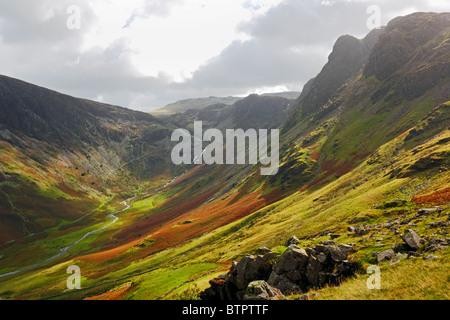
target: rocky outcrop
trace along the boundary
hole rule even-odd
[[[315,245],[303,248],[299,247],[303,241],[294,236],[287,239],[284,243],[287,248],[282,254],[273,252],[264,246],[256,250],[255,255],[244,256],[239,262],[233,262],[230,272],[210,281],[211,287],[201,293],[201,299],[206,300],[273,300],[280,299],[284,296],[299,295],[301,299],[308,299],[308,290],[330,286],[337,286],[346,278],[354,275],[357,270],[357,265],[348,257],[355,252],[356,245],[339,243],[333,239],[340,239],[339,233],[335,233],[330,230],[325,230],[313,235],[309,239],[317,241]],[[414,259],[420,257],[425,260],[439,259],[436,254],[450,246],[450,238],[447,237],[450,213],[445,212],[449,209],[441,206],[430,208],[422,208],[415,212],[402,212],[399,216],[388,218],[382,222],[370,223],[370,217],[357,217],[347,221],[352,224],[359,223],[363,224],[349,226],[347,236],[360,237],[358,248],[363,249],[373,246],[384,249],[371,253],[374,262],[387,267],[400,263],[406,259]],[[394,209],[405,204],[404,200],[396,200],[377,207],[381,209],[388,208]],[[412,229],[419,230],[418,223],[434,233],[427,235],[425,230],[420,235]],[[387,243],[385,239],[391,241],[391,237],[398,239],[398,243]],[[332,239],[321,240],[324,236]],[[382,238],[390,234],[389,238]],[[368,246],[364,242],[371,242]]]
[[[272,272],[272,267],[276,259],[279,255],[266,248],[260,248],[257,252],[264,252],[264,255],[246,255],[238,262],[233,262],[229,272],[217,278],[210,281],[210,287],[200,294],[202,300],[221,300],[225,301],[230,300],[242,300],[250,283],[259,280],[267,280]]]
[[[306,251],[300,248],[295,245],[291,245],[278,260],[276,264],[274,265],[273,270],[268,280],[269,284],[278,288],[285,294],[289,294],[303,292],[301,284],[307,281],[306,275],[309,257]]]
[[[348,261],[348,257],[353,251],[353,247],[345,244],[330,245],[320,244],[303,249],[292,243],[282,255],[269,251],[264,250],[264,255],[247,255],[238,262],[234,262],[228,273],[210,281],[211,287],[202,292],[200,296],[202,300],[240,300],[244,299],[255,300],[269,300],[278,299],[284,295],[301,294],[312,288],[337,285],[345,278],[353,275],[356,271],[356,264]]]

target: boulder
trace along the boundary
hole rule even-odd
[[[389,265],[393,265],[408,257],[408,254],[404,253],[398,253],[390,260]]]
[[[394,257],[395,253],[392,249],[389,249],[377,254],[377,262],[379,263],[383,261],[392,259]]]
[[[414,231],[410,229],[409,229],[407,230],[406,230],[402,238],[405,243],[413,250],[415,250],[419,249],[420,245],[420,241],[421,239],[419,235]]]
[[[355,223],[359,223],[368,221],[369,219],[366,217],[360,216],[362,217],[356,217],[351,220],[350,223],[354,224]]]
[[[371,231],[370,230],[364,227],[360,226],[355,226],[354,229],[354,235],[357,236],[362,236],[367,234]]]
[[[280,257],[274,266],[268,281],[269,285],[279,288],[283,294],[291,294],[301,290],[299,284],[305,280],[305,273],[308,261],[308,255],[306,251],[292,244]]]
[[[262,300],[279,299],[283,295],[302,294],[314,287],[319,288],[328,285],[332,286],[337,285],[345,278],[355,274],[358,265],[347,260],[348,255],[353,251],[353,246],[344,244],[334,245],[317,244],[314,248],[310,247],[305,250],[295,245],[291,244],[281,256],[276,253],[264,249],[256,251],[265,255],[246,255],[238,262],[233,262],[229,272],[210,281],[211,287],[201,292],[201,300],[220,300],[224,301],[245,299],[252,300]]]
[[[292,245],[296,245],[300,243],[300,240],[294,235],[285,242],[285,246],[288,247]]]
[[[322,270],[323,267],[319,260],[313,256],[310,256],[308,262],[306,272],[306,277],[309,283],[312,287],[317,287],[320,283],[319,279],[319,275]]]
[[[260,280],[250,282],[245,292],[243,300],[277,300],[284,297],[284,296],[279,289],[271,287],[266,281]]]
[[[304,250],[306,251],[308,256],[312,256],[310,255],[316,256],[318,253],[315,249],[311,247],[308,247]]]
[[[429,224],[429,228],[436,228],[443,227],[448,225],[448,222],[445,220],[441,221],[437,221],[430,223]]]
[[[415,251],[409,251],[408,254],[408,258],[411,258],[420,257],[424,255],[420,253]]]
[[[418,214],[423,215],[425,214],[426,215],[433,213],[438,211],[439,208],[438,207],[434,207],[432,208],[422,208],[418,210]]]
[[[317,256],[318,261],[323,264],[326,264],[327,260],[327,255],[322,252],[320,252]]]
[[[256,250],[256,254],[259,255],[263,255],[263,256],[269,253],[271,253],[271,250],[266,247],[262,246],[264,247],[261,247]]]
[[[291,280],[284,275],[280,275],[273,271],[268,280],[268,284],[279,289],[284,295],[288,295],[297,294],[303,293],[303,291],[299,284],[296,283]]]
[[[308,260],[308,255],[305,250],[295,246],[290,246],[280,257],[277,262],[274,266],[273,271],[281,275],[282,274],[286,276],[293,281],[300,281],[302,278],[302,274],[306,268]]]
[[[428,246],[427,246],[425,250],[425,252],[433,252],[442,250],[447,248],[447,246],[439,244],[433,244]]]
[[[327,285],[332,286],[336,286],[340,284],[344,279],[353,275],[354,275],[357,269],[357,265],[347,260],[345,260],[340,263],[332,265],[333,266],[333,270],[328,269],[327,271],[321,271],[319,274],[319,282],[320,286]]]
[[[249,283],[256,280],[267,280],[272,270],[272,261],[276,258],[277,254],[272,252],[268,252],[263,256],[258,256],[248,255],[243,257],[235,266],[232,279],[231,279],[239,290],[242,290],[246,289]]]
[[[326,245],[322,244],[317,244],[314,248],[315,251],[317,252],[321,252],[326,253],[330,251],[330,247]]]
[[[202,300],[213,301],[222,300],[220,301],[238,300],[239,298],[237,294],[238,291],[233,282],[232,283],[229,279],[230,272],[229,274],[228,272],[227,277],[222,276],[218,278],[213,279],[209,281],[210,287],[206,289],[200,293],[200,297]]]
[[[347,259],[348,255],[352,252],[352,247],[348,245],[342,244],[340,244],[340,245],[336,247],[332,247],[330,251],[331,257],[335,263],[336,262],[339,263]]]
[[[245,289],[250,281],[255,280],[258,274],[256,263],[256,258],[252,255],[247,255],[238,262],[236,266],[236,272],[235,283],[238,289]]]

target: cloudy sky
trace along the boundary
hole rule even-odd
[[[300,91],[305,83],[319,72],[325,63],[335,41],[340,35],[349,34],[362,38],[376,25],[378,15],[383,26],[395,17],[419,11],[450,12],[450,1],[444,0],[145,0],[0,0],[0,73],[68,94],[148,112],[180,99],[213,96],[246,95],[250,93],[274,92],[290,90]]]

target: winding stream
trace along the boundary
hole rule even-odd
[[[126,207],[123,209],[115,212],[108,215],[108,218],[112,218],[112,221],[100,228],[86,233],[84,236],[72,244],[63,248],[61,248],[59,253],[45,260],[35,264],[19,270],[10,272],[4,274],[0,274],[0,279],[6,277],[14,275],[23,272],[36,268],[42,265],[55,259],[60,257],[70,249],[85,239],[90,235],[105,229],[110,226],[117,222],[120,219],[116,215],[132,207],[127,203],[138,196],[136,196],[123,201],[123,203]],[[173,183],[182,175],[187,172],[187,170],[180,175],[174,178],[163,186],[155,190],[158,191],[165,188],[169,185]]]
[[[134,198],[130,198],[122,202],[126,207],[123,209],[115,212],[108,215],[108,218],[112,218],[112,221],[100,228],[86,233],[85,235],[75,242],[70,245],[60,249],[59,253],[45,260],[35,264],[19,270],[10,272],[4,274],[0,274],[0,278],[3,278],[33,269],[53,260],[60,257],[64,254],[70,249],[85,239],[90,235],[105,229],[110,226],[117,222],[120,219],[116,215],[130,208],[130,206],[127,202]]]

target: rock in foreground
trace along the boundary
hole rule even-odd
[[[300,294],[307,292],[310,288],[316,288],[339,285],[342,280],[355,274],[357,268],[355,264],[347,260],[349,255],[353,252],[353,247],[345,244],[333,245],[318,244],[314,247],[303,249],[292,243],[280,257],[277,253],[264,251],[264,255],[255,256],[251,255],[246,256],[232,266],[227,274],[210,281],[211,287],[200,293],[201,300],[273,300],[281,298],[285,295]]]

